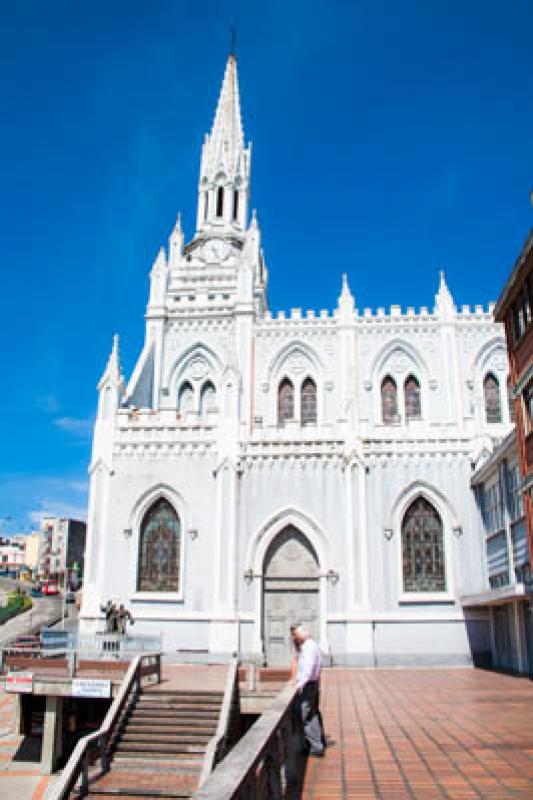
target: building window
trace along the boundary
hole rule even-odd
[[[206,192],[204,192],[204,221],[206,221],[208,217],[209,203],[209,194],[206,190]]]
[[[385,424],[390,424],[398,421],[397,392],[396,382],[390,376],[386,376],[383,381],[381,387],[382,419]]]
[[[194,391],[192,385],[186,380],[181,386],[179,391],[178,406],[180,414],[184,414],[191,413],[194,409]]]
[[[217,190],[217,199],[216,212],[216,216],[220,218],[223,217],[224,205],[224,188],[220,186]]]
[[[496,378],[492,373],[488,373],[485,378],[483,383],[485,406],[486,420],[488,424],[502,422],[500,393],[498,380]]]
[[[216,389],[211,381],[207,381],[202,388],[200,398],[200,412],[202,416],[216,411]]]
[[[302,384],[301,393],[301,418],[302,424],[311,423],[316,423],[317,419],[317,391],[315,382],[311,378],[307,378]]]
[[[233,199],[233,220],[236,221],[238,220],[239,204],[239,194],[238,190],[234,190]]]
[[[530,383],[524,390],[522,394],[523,401],[524,421],[524,431],[527,436],[533,429],[533,383]]]
[[[418,497],[409,507],[404,516],[402,528],[403,587],[405,592],[442,592],[446,590],[445,571],[443,526],[439,514],[431,503],[422,497]]]
[[[405,414],[407,420],[414,420],[421,419],[421,394],[419,382],[413,375],[407,377],[404,385],[405,403]]]
[[[181,529],[180,520],[173,508],[168,501],[162,498],[155,502],[145,515],[141,525],[139,552],[139,566],[137,587],[139,591],[151,591],[178,592],[180,587]]]
[[[294,388],[292,382],[286,378],[279,384],[278,397],[278,419],[280,424],[282,424],[287,420],[292,420],[294,417]]]

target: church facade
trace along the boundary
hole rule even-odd
[[[229,56],[211,133],[205,136],[201,157],[196,234],[186,243],[179,220],[151,269],[145,344],[127,385],[122,376],[116,339],[101,381],[92,456],[81,631],[90,634],[105,628],[101,608],[109,599],[127,606],[135,620],[135,633],[161,635],[163,650],[179,659],[222,660],[234,653],[275,665],[289,659],[289,624],[308,622],[325,655],[337,664],[467,664],[490,649],[488,614],[482,609],[463,609],[460,598],[484,589],[484,540],[479,533],[479,512],[469,483],[473,467],[511,430],[507,392],[507,359],[502,326],[493,321],[492,307],[456,308],[442,273],[433,308],[357,310],[346,276],[339,276],[340,292],[336,309],[271,314],[267,300],[267,271],[258,222],[249,209],[251,154],[242,129],[236,59]]]

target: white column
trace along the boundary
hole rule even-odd
[[[359,576],[361,587],[361,607],[368,608],[370,603],[368,549],[368,532],[367,509],[366,484],[366,473],[364,463],[358,463],[358,541],[359,546],[358,550],[360,563]]]
[[[346,572],[346,609],[348,613],[354,611],[355,601],[355,541],[353,506],[353,469],[354,463],[352,458],[344,466],[345,521]]]

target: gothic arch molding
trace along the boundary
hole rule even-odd
[[[309,515],[295,508],[286,507],[271,515],[254,534],[249,542],[246,559],[247,568],[253,571],[254,576],[262,576],[266,554],[269,547],[279,533],[286,527],[291,525],[297,529],[306,537],[316,553],[320,569],[323,574],[331,567],[331,552],[328,540],[321,526]]]
[[[426,363],[419,351],[415,346],[403,339],[397,338],[383,346],[374,357],[371,366],[370,373],[373,380],[379,379],[386,370],[387,362],[389,358],[396,350],[400,350],[406,357],[412,361],[419,373],[417,377],[427,379],[428,371]]]
[[[176,395],[182,378],[187,370],[193,363],[196,358],[206,363],[207,368],[204,373],[198,376],[199,381],[210,378],[214,384],[216,389],[218,389],[218,375],[220,374],[222,363],[221,359],[215,350],[201,342],[195,342],[183,351],[175,360],[169,370],[166,385],[170,388],[172,393]]]
[[[505,343],[505,339],[502,337],[494,337],[480,347],[475,356],[472,363],[472,370],[476,372],[481,372],[485,370],[494,356],[501,357],[503,356],[506,366],[507,364],[507,356]]]
[[[417,480],[412,482],[401,490],[394,502],[390,510],[385,526],[385,530],[394,531],[399,530],[404,515],[407,509],[416,497],[421,496],[423,497],[436,507],[443,519],[447,518],[453,530],[461,528],[459,519],[453,507],[446,496],[436,487],[425,481],[421,480]]]
[[[271,361],[268,370],[268,380],[270,381],[273,377],[277,377],[285,368],[287,361],[294,355],[301,355],[310,362],[316,371],[316,375],[312,376],[316,381],[322,375],[323,365],[321,359],[315,350],[304,342],[300,340],[293,340],[280,349]],[[302,370],[302,374],[310,372],[306,363]]]

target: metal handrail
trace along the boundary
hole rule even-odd
[[[206,749],[199,785],[203,785],[219,761],[223,759],[231,746],[231,725],[235,702],[238,702],[238,659],[232,659],[228,671],[223,699],[216,732],[210,740]]]
[[[272,768],[279,774],[272,779],[277,782],[282,768],[289,772],[293,765],[288,763],[295,757],[295,745],[292,725],[294,721],[293,704],[298,690],[291,682],[279,693],[271,707],[265,711],[244,736],[237,743],[193,795],[194,800],[230,800],[254,796],[251,787],[256,778],[257,767],[263,759],[270,758]],[[281,764],[279,754],[279,740],[284,728],[289,728],[285,736],[286,763]]]
[[[161,653],[146,653],[136,656],[131,663],[118,692],[105,717],[99,730],[86,736],[79,740],[63,771],[59,781],[52,791],[51,800],[67,800],[74,788],[81,774],[82,779],[80,792],[82,796],[86,793],[88,785],[89,750],[96,742],[100,750],[101,768],[102,774],[109,769],[109,744],[112,734],[124,708],[132,692],[139,689],[142,678],[141,671],[143,659],[155,659],[154,672],[159,683],[161,678]]]

